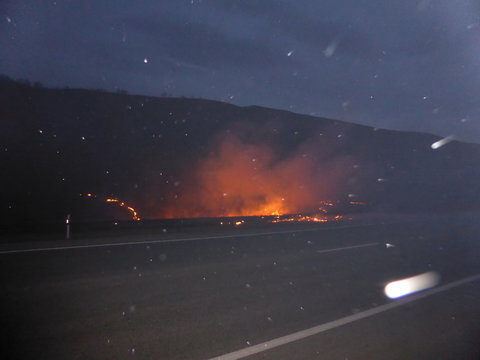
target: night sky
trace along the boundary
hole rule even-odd
[[[220,100],[240,105],[258,105],[344,120],[385,128],[428,132],[446,136],[455,135],[462,140],[480,142],[480,77],[480,6],[474,1],[428,0],[406,1],[365,0],[287,1],[248,0],[228,1],[191,0],[187,1],[77,0],[68,1],[6,0],[0,2],[0,72],[10,77],[41,81],[45,86],[95,88],[111,90],[123,89],[131,93],[159,96],[166,93],[176,96],[198,97]]]

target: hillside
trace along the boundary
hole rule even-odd
[[[456,210],[478,208],[480,189],[480,146],[453,141],[434,151],[430,145],[440,138],[426,134],[389,131],[332,120],[254,106],[242,107],[208,100],[180,98],[158,98],[89,90],[67,89],[47,89],[26,85],[4,78],[0,82],[0,176],[2,187],[0,198],[0,224],[45,223],[62,222],[68,212],[79,221],[127,219],[132,215],[124,209],[105,203],[106,198],[116,198],[135,208],[144,219],[231,215],[254,215],[258,213],[315,211],[320,201],[348,202],[353,201],[366,203],[369,210],[391,211]],[[95,194],[97,198],[85,198],[88,193]]]

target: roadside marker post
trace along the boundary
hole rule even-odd
[[[65,221],[66,225],[66,240],[69,240],[70,238],[70,220],[71,216],[72,215],[68,214]]]

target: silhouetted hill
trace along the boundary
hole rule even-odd
[[[346,202],[350,200],[366,202],[372,210],[428,210],[469,209],[478,207],[480,190],[480,146],[454,141],[434,151],[430,145],[440,138],[426,134],[390,131],[254,106],[242,107],[209,100],[178,98],[158,98],[90,90],[68,89],[47,89],[2,78],[0,82],[0,177],[1,181],[0,212],[2,224],[56,222],[62,222],[66,213],[72,213],[75,219],[88,221],[98,219],[128,219],[130,214],[123,209],[79,196],[86,193],[96,194],[99,198],[116,197],[138,209],[145,218],[198,214],[203,211],[209,214],[228,205],[206,206],[210,198],[216,198],[208,184],[210,178],[227,187],[223,181],[232,175],[238,184],[223,196],[238,196],[229,205],[242,210],[248,201],[231,192],[242,187],[241,178],[247,171],[256,182],[255,171],[261,171],[259,187],[268,188],[270,169],[275,191],[283,191],[282,186],[299,189],[303,202],[288,208],[298,209],[309,204],[307,189],[313,196]],[[258,161],[251,170],[231,170],[238,160],[247,169],[246,158],[251,155],[252,162]],[[272,195],[268,192],[251,195],[260,203]],[[227,168],[233,174],[218,177]],[[287,173],[297,180],[290,183]]]

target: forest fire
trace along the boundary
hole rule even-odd
[[[126,203],[116,198],[107,198],[103,200],[108,203],[115,203],[122,207],[126,209],[130,212],[132,220],[136,221],[140,221],[141,219],[138,215],[137,211],[132,207],[127,205]],[[80,194],[81,197],[86,196],[84,197],[97,198],[97,196],[91,193],[86,193],[88,194]]]
[[[284,218],[278,217],[273,220],[272,219],[272,223],[288,222],[322,222],[337,221],[343,219],[343,216],[338,215],[331,217],[326,217],[328,216],[318,214],[309,216],[305,215],[297,214],[299,215],[295,215],[288,217]]]
[[[141,220],[136,211],[133,207],[129,206],[127,206],[124,202],[119,200],[115,198],[108,198],[104,201],[112,203],[117,203],[120,205],[118,206],[124,207],[129,211],[130,211],[132,218],[132,220],[139,221]]]
[[[334,207],[335,206],[334,202],[328,201],[320,201],[320,205],[321,205],[318,209],[321,213],[310,215],[306,215],[298,214],[285,217],[277,216],[271,221],[272,223],[289,222],[322,222],[337,221],[343,219],[343,216],[338,215],[334,216],[327,216],[328,212],[328,208]]]
[[[323,200],[335,198],[339,195],[343,180],[346,179],[351,168],[351,159],[344,157],[326,158],[318,144],[308,143],[299,145],[293,154],[275,150],[275,146],[259,142],[250,143],[250,135],[242,135],[242,131],[237,131],[235,136],[230,132],[222,133],[206,157],[199,160],[175,189],[175,196],[167,199],[162,212],[157,215],[162,218],[263,216],[279,216],[287,214],[316,213],[326,214],[329,207],[334,206],[333,202]],[[327,221],[319,215],[296,218],[297,221]]]

